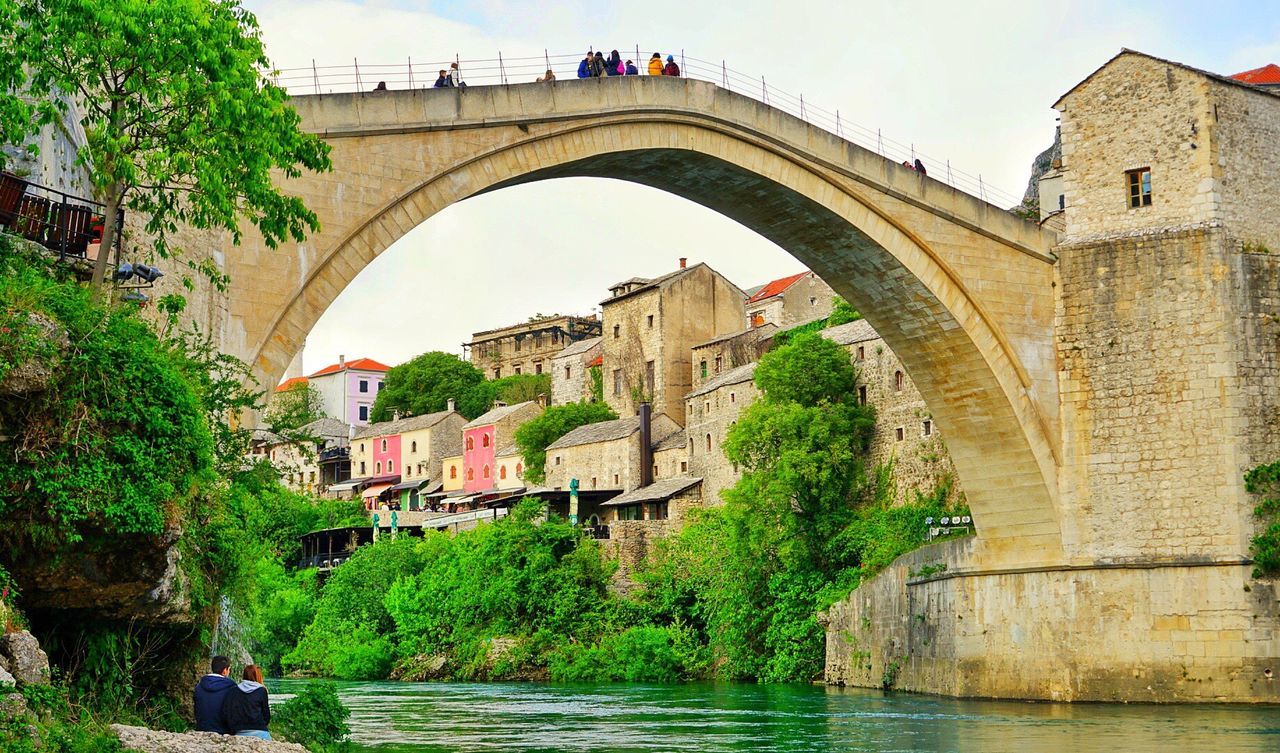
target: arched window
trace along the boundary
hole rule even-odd
[[[490,470],[490,466],[485,465],[483,469],[483,478],[488,479],[491,475]]]
[[[457,479],[457,466],[450,466],[450,479]]]
[[[711,434],[707,433],[705,436],[706,449],[709,453],[712,448],[712,441]]]
[[[382,475],[382,462],[378,460],[375,464],[375,471],[378,475]]]
[[[411,442],[411,453],[416,453],[417,451],[417,447],[416,440]]]
[[[503,480],[507,479],[507,468],[505,465],[501,465],[499,471],[499,478]]]
[[[381,451],[386,453],[387,449],[387,441],[385,438],[381,440]]]
[[[895,372],[894,379],[895,391],[902,391],[904,387],[904,376],[903,372],[899,370]]]
[[[387,473],[394,473],[394,460],[387,460]]]
[[[517,477],[522,477],[523,468],[522,463],[517,463],[515,470]]]
[[[466,440],[466,450],[470,451],[474,449],[474,438],[469,436]]]
[[[468,468],[466,472],[466,481],[474,481],[474,469]]]
[[[487,433],[482,436],[482,446],[486,448],[490,446],[490,437]]]

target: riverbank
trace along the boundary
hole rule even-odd
[[[338,684],[341,699],[351,710],[352,739],[363,753],[425,753],[467,750],[500,750],[509,753],[555,750],[564,753],[660,752],[705,753],[772,750],[794,753],[819,752],[947,751],[951,753],[1165,753],[1169,748],[1220,753],[1260,753],[1274,750],[1280,727],[1274,708],[1195,705],[1171,707],[1131,704],[1062,704],[977,701],[820,686],[699,683],[677,685],[345,682]],[[275,703],[281,703],[309,681],[284,680],[268,682]]]

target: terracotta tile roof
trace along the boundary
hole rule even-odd
[[[297,386],[308,384],[308,377],[295,377],[286,380],[277,386],[275,392],[283,392],[291,389]]]
[[[391,367],[369,358],[360,358],[346,361],[345,364],[332,364],[310,375],[312,377],[322,376],[346,370],[369,371],[376,371],[385,372],[389,371]]]
[[[774,280],[766,284],[756,292],[748,299],[747,303],[754,303],[779,294],[808,274],[811,274],[807,271],[787,277]]]
[[[1231,76],[1232,79],[1254,85],[1270,86],[1273,85],[1280,85],[1280,66],[1273,64],[1269,64],[1265,66],[1235,74]]]

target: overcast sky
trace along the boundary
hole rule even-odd
[[[866,126],[952,164],[1011,194],[1022,195],[1032,158],[1053,140],[1055,99],[1125,46],[1227,75],[1280,60],[1280,17],[1273,3],[1193,2],[859,2],[823,0],[704,2],[391,2],[248,0],[262,25],[268,52],[279,68],[359,62],[363,66],[446,59],[512,57],[579,52],[587,48],[674,52],[727,64]],[[773,244],[709,210],[654,189],[609,180],[567,179],[511,188],[456,204],[415,229],[360,274],[322,317],[306,343],[305,366],[309,373],[345,355],[399,363],[427,350],[458,352],[470,333],[521,321],[536,313],[591,313],[615,280],[666,273],[684,256],[711,264],[744,288],[801,270],[799,263]]]

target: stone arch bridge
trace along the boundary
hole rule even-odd
[[[304,129],[321,135],[333,148],[333,172],[300,177],[283,185],[318,213],[323,228],[305,242],[268,250],[253,233],[227,255],[226,270],[231,279],[225,349],[251,363],[262,384],[275,384],[322,313],[364,267],[411,229],[458,200],[507,186],[567,176],[609,177],[650,185],[704,205],[760,233],[788,251],[862,311],[907,367],[941,428],[978,526],[979,550],[988,564],[1046,565],[1062,561],[1064,529],[1056,485],[1060,454],[1054,344],[1054,238],[1035,225],[743,95],[698,80],[630,77],[538,84],[294,97]]]

